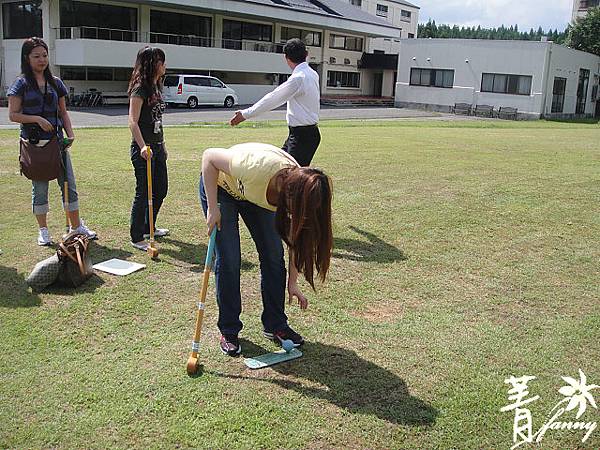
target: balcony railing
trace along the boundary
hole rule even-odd
[[[137,42],[148,43],[159,43],[185,46],[200,47],[209,47],[249,51],[273,53],[283,53],[283,45],[264,41],[219,39],[193,35],[184,35],[126,30],[92,27],[81,27],[63,27],[55,29],[57,39],[82,39],[105,40]]]

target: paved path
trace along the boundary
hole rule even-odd
[[[389,119],[460,120],[469,119],[468,117],[424,111],[395,108],[371,107],[336,107],[322,106],[320,115],[321,120],[342,119]],[[70,110],[71,119],[75,127],[107,126],[127,126],[127,107],[104,107],[102,108],[79,108]],[[182,108],[167,108],[163,120],[165,125],[179,125],[199,122],[226,123],[231,117],[236,109],[212,108],[205,108],[194,110]],[[285,120],[285,108],[281,108],[260,116],[252,121]],[[2,107],[0,111],[0,128],[14,128],[18,126],[8,120],[8,108]]]

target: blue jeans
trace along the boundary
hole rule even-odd
[[[139,242],[144,239],[143,234],[149,234],[149,222],[148,218],[149,212],[148,204],[147,167],[147,161],[140,154],[140,149],[137,143],[132,143],[130,149],[131,161],[133,166],[136,179],[136,184],[134,200],[132,205],[130,221],[130,237],[132,242]],[[162,144],[151,144],[153,152],[151,161],[152,169],[152,191],[153,213],[154,224],[156,224],[157,217],[165,197],[168,191],[168,178],[166,158]]]
[[[49,181],[32,181],[32,206],[33,214],[38,215],[48,214],[49,206],[48,200],[49,196]],[[79,210],[78,197],[73,169],[68,150],[64,159],[66,165],[66,169],[68,184],[68,190],[69,204],[65,206],[70,211]],[[64,172],[62,169],[57,180],[62,193],[63,207],[65,207],[64,179],[65,179]]]
[[[222,334],[230,334],[237,335],[241,330],[243,325],[240,319],[241,309],[240,279],[241,259],[239,227],[239,215],[243,219],[254,241],[259,255],[261,276],[261,293],[263,305],[262,322],[265,331],[272,332],[287,328],[287,317],[285,313],[285,295],[286,273],[282,241],[275,227],[275,213],[260,207],[250,202],[237,200],[222,189],[218,187],[218,199],[221,215],[221,229],[216,235],[216,254],[215,263],[216,293],[219,310],[218,327]],[[201,176],[199,190],[201,203],[205,216],[207,211],[207,201],[202,178]]]

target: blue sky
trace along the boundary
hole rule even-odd
[[[503,24],[508,26],[517,24],[521,30],[528,30],[532,27],[536,29],[541,26],[546,30],[551,27],[552,29],[557,28],[562,31],[570,21],[572,8],[572,0],[408,0],[412,3],[420,7],[419,21],[424,24],[430,18],[434,19],[438,24],[447,23],[467,26],[480,25],[484,27],[497,27]]]

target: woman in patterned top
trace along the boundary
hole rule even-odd
[[[65,99],[68,90],[60,79],[52,75],[49,65],[47,45],[41,38],[33,37],[25,40],[22,46],[21,57],[21,75],[8,90],[9,104],[9,120],[21,124],[21,139],[45,143],[57,134],[61,142],[63,140],[63,127],[71,144],[75,138]],[[48,197],[49,181],[32,181],[32,209],[39,226],[37,243],[41,246],[52,245],[52,239],[47,227],[47,214],[49,210]],[[96,233],[90,230],[79,217],[79,206],[75,180],[69,153],[65,148],[64,160],[66,165],[69,204],[65,206],[69,213],[71,229],[86,235],[91,239],[96,239]],[[57,180],[62,192],[64,204],[64,172],[61,172]]]

